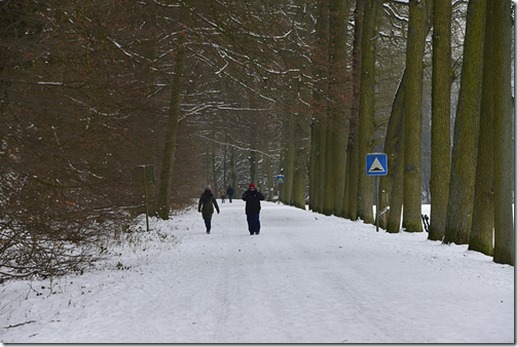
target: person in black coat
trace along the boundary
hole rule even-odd
[[[202,194],[201,194],[198,205],[198,211],[202,213],[202,216],[205,223],[206,229],[206,233],[210,235],[211,227],[211,222],[212,216],[214,212],[214,206],[216,209],[218,214],[221,213],[215,197],[212,192],[210,187],[208,185]]]
[[[245,212],[247,217],[248,227],[250,235],[259,234],[260,230],[260,224],[259,215],[261,208],[260,200],[265,200],[264,195],[259,191],[258,191],[253,183],[250,183],[248,190],[244,192],[242,196],[242,200],[246,201]]]
[[[226,191],[229,201],[229,203],[232,203],[232,200],[234,192],[233,188],[229,185]]]

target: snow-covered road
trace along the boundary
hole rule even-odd
[[[375,227],[334,217],[328,217],[290,207],[264,202],[261,214],[261,235],[250,236],[247,230],[243,201],[221,204],[221,214],[214,216],[212,234],[205,234],[201,216],[194,210],[179,214],[169,221],[152,220],[150,233],[138,233],[130,248],[121,246],[119,256],[109,260],[107,268],[80,276],[71,276],[50,282],[10,282],[0,286],[0,332],[2,342],[33,343],[39,342],[198,343],[326,343],[483,343],[514,342],[514,267],[494,264],[489,257],[467,250],[466,246],[448,246],[426,240],[426,233],[393,235],[375,231]]]

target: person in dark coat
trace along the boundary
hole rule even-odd
[[[253,183],[250,183],[248,190],[243,193],[242,198],[246,203],[245,209],[250,235],[259,234],[260,230],[260,224],[259,215],[261,208],[260,200],[265,200],[264,195],[259,191],[258,191]]]
[[[206,229],[206,233],[210,235],[211,227],[211,222],[212,216],[214,212],[214,206],[216,209],[218,214],[221,213],[215,197],[211,190],[211,189],[208,185],[202,194],[201,194],[198,205],[198,211],[202,213],[202,216],[205,223]]]
[[[234,191],[230,184],[226,190],[229,201],[229,203],[232,203],[232,200],[234,192]]]

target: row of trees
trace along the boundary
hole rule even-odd
[[[144,185],[149,191],[152,212],[165,219],[196,196],[206,183],[218,190],[231,183],[238,190],[253,180],[272,198],[278,188],[283,202],[319,212],[373,223],[373,181],[365,176],[365,153],[384,150],[389,156],[389,175],[381,180],[380,208],[391,207],[381,222],[388,232],[421,231],[421,203],[424,191],[431,193],[432,213],[430,239],[470,244],[470,248],[494,255],[495,261],[514,264],[512,201],[512,111],[511,93],[512,2],[466,1],[294,0],[252,2],[240,0],[181,1],[175,0],[110,1],[49,0],[7,1],[0,2],[0,118],[0,203],[3,213],[0,219],[0,271],[4,276],[51,275],[84,267],[107,238],[113,237],[106,230],[125,231],[134,214],[143,212]],[[423,144],[431,143],[431,173],[427,155],[423,155]],[[154,167],[149,182],[143,175],[142,166]],[[275,186],[274,175],[285,174],[285,185]],[[453,146],[450,139],[454,119]]]
[[[389,155],[390,174],[382,179],[379,199],[382,210],[389,209],[382,223],[388,232],[399,232],[402,226],[408,232],[422,232],[421,216],[422,192],[423,97],[425,50],[429,31],[433,28],[432,57],[431,133],[431,230],[428,238],[446,243],[469,244],[469,248],[494,256],[496,262],[514,264],[513,187],[513,105],[511,77],[512,57],[512,4],[508,2],[469,1],[467,11],[458,97],[452,145],[450,134],[452,75],[452,13],[456,4],[449,1],[409,1],[408,8],[408,32],[406,44],[406,63],[394,100],[382,150]],[[365,156],[376,149],[375,135],[376,57],[375,52],[380,31],[378,14],[383,5],[382,1],[366,1],[362,19],[361,7],[357,6],[355,21],[362,28],[356,28],[352,51],[353,70],[361,73],[351,93],[344,84],[338,95],[357,95],[346,105],[333,98],[333,89],[341,78],[333,69],[334,50],[338,45],[333,42],[333,33],[341,30],[331,26],[333,16],[329,14],[328,61],[327,100],[325,117],[315,118],[312,143],[317,148],[312,157],[324,174],[315,170],[310,179],[314,187],[310,196],[311,208],[320,212],[346,217],[354,220],[358,217],[369,223],[374,221],[372,205],[373,181],[365,175]],[[334,136],[349,138],[348,146],[344,146]],[[359,57],[354,56],[356,46],[361,47]],[[341,120],[334,112],[341,109]],[[330,13],[338,14],[330,5]],[[354,102],[360,103],[357,112]]]

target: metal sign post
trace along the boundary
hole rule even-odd
[[[367,176],[375,176],[375,185],[376,207],[376,218],[375,223],[377,233],[379,230],[379,218],[380,214],[378,189],[379,183],[379,176],[384,176],[388,174],[388,161],[386,153],[369,153],[366,157],[366,172]]]
[[[280,185],[284,184],[285,180],[285,176],[283,174],[279,174],[275,176],[275,184],[277,187],[278,198],[277,199],[277,203],[280,203]]]

